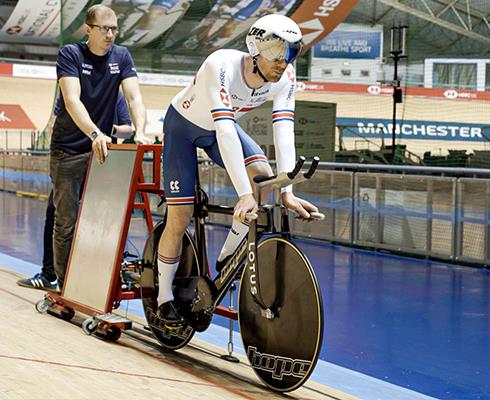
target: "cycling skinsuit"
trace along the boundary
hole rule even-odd
[[[290,170],[294,167],[295,160],[294,143],[294,93],[296,85],[294,68],[289,65],[280,80],[275,83],[267,83],[256,89],[252,89],[245,83],[243,75],[244,61],[248,54],[240,51],[223,49],[212,53],[201,66],[193,82],[174,97],[167,111],[164,122],[163,168],[164,186],[168,205],[193,204],[194,200],[197,165],[196,147],[204,149],[214,162],[226,169],[239,196],[252,192],[245,166],[255,162],[267,162],[265,155],[257,144],[236,124],[236,119],[267,101],[269,98],[273,98],[272,122],[278,172]]]

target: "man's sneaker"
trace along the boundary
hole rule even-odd
[[[57,290],[57,283],[56,279],[52,282],[46,279],[41,273],[38,273],[32,277],[19,280],[16,282],[19,286],[38,289],[45,290]]]
[[[164,303],[159,306],[156,313],[157,317],[161,320],[166,324],[171,325],[180,325],[184,323],[184,319],[177,311],[172,300]]]

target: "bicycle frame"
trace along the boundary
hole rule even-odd
[[[251,293],[262,310],[262,314],[269,319],[274,318],[275,312],[264,301],[261,295],[257,251],[257,242],[265,235],[280,235],[290,240],[288,209],[279,203],[280,189],[288,184],[298,183],[311,178],[319,164],[319,159],[315,157],[309,170],[302,174],[298,174],[305,161],[305,157],[300,157],[293,171],[269,177],[261,176],[255,178],[255,198],[258,199],[259,213],[256,218],[250,220],[249,233],[213,280],[213,285],[212,289],[215,295],[213,305],[215,309],[226,294],[237,275],[239,275],[245,267],[243,261],[247,259],[246,267],[250,272]],[[196,201],[194,210],[195,242],[199,257],[199,263],[203,266],[202,271],[203,276],[211,277],[207,257],[205,226],[204,220],[209,213],[233,215],[234,208],[229,206],[209,205],[207,196],[200,187],[199,174],[196,173]],[[275,202],[273,206],[268,205],[262,206],[260,190],[267,186],[272,187],[275,191]],[[274,209],[280,209],[280,227],[277,231],[274,221]],[[322,214],[318,214],[319,219],[323,218]]]
[[[214,307],[218,305],[224,297],[235,279],[245,267],[244,260],[256,260],[255,243],[264,235],[277,233],[273,221],[273,207],[264,207],[260,209],[259,217],[261,221],[264,220],[266,224],[260,224],[256,221],[251,221],[249,233],[226,263],[220,273],[217,274],[212,281],[214,294],[215,294]],[[199,258],[199,263],[203,266],[202,271],[203,276],[211,277],[207,259],[207,255],[205,225],[204,219],[211,213],[229,215],[233,215],[234,207],[214,205],[207,203],[207,197],[200,187],[199,181],[196,182],[196,201],[194,213],[195,242]]]

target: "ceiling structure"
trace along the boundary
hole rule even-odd
[[[357,4],[344,22],[372,25],[383,25],[385,33],[385,55],[389,52],[390,29],[395,25],[404,25],[408,27],[408,41],[407,46],[412,62],[432,57],[490,58],[490,0],[358,0]],[[199,58],[210,52],[196,33],[197,45],[190,40],[186,40],[206,19],[224,3],[239,5],[239,0],[180,0],[182,4],[186,3],[181,17],[167,31],[140,47],[153,50],[158,49],[168,57],[188,56],[190,52]],[[35,58],[41,54],[47,59],[55,59],[57,52],[57,45],[39,45],[39,43],[8,43],[0,38],[0,57],[15,57],[16,52],[24,58]],[[18,0],[0,0],[0,29],[16,6]],[[218,37],[213,39],[214,48],[219,47],[222,41],[226,46],[241,47],[244,33],[235,27],[230,27],[241,33],[233,41],[225,42]],[[289,15],[293,14],[304,1],[290,1],[288,7],[283,5],[289,2],[282,0],[268,3],[282,3],[282,9]],[[85,0],[77,2],[89,5],[102,2],[109,3],[113,0]],[[218,23],[216,29],[221,29]]]
[[[411,53],[411,60],[420,60],[431,57],[490,58],[490,0],[360,0],[345,22],[376,25],[377,24],[383,25],[385,30],[385,49],[389,46],[390,28],[395,25],[404,25],[408,27],[408,48]]]

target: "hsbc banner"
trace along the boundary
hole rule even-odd
[[[490,125],[486,124],[458,123],[452,122],[406,120],[396,125],[396,136],[400,139],[412,139],[455,141],[488,142],[490,139]],[[337,118],[336,123],[338,127],[342,127],[342,135],[345,139],[349,137],[356,138],[360,137],[369,138],[381,138],[382,134],[386,138],[391,136],[393,124],[391,120],[384,119],[352,118]]]
[[[4,104],[0,104],[0,129],[22,129],[35,130],[36,128],[30,119],[24,111],[20,105]]]
[[[7,42],[15,42],[43,44],[58,44],[57,39],[60,33],[60,20],[61,0],[19,0],[14,10],[0,31],[0,41]]]
[[[349,15],[353,8],[357,4],[358,0],[310,0],[303,1],[296,11],[292,14],[291,18],[297,22],[303,33],[303,39],[306,48],[313,46],[326,36]]]

